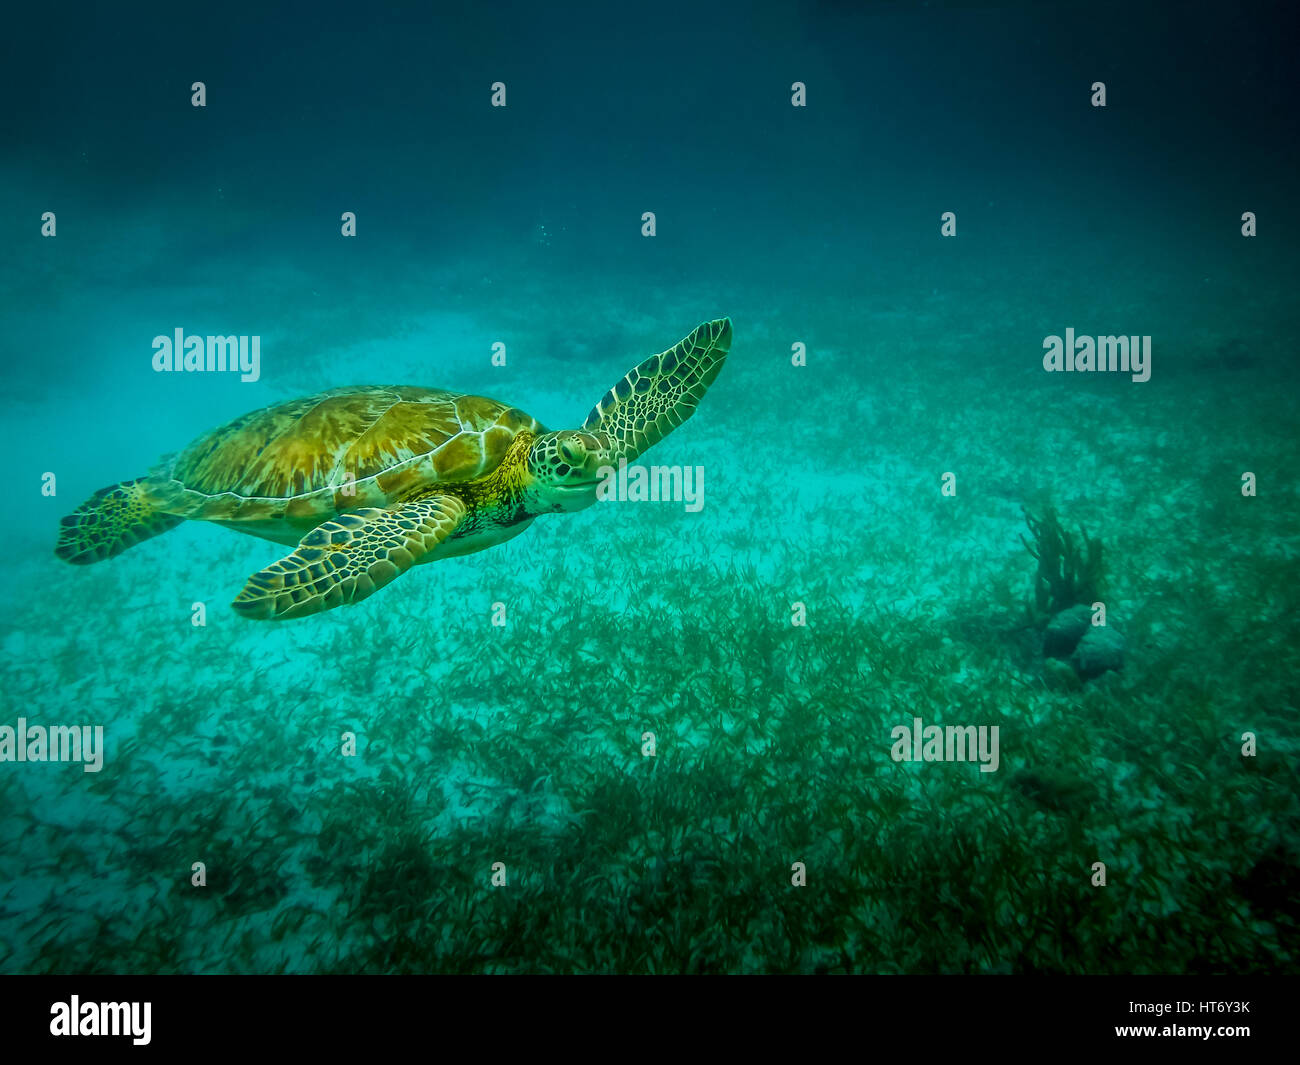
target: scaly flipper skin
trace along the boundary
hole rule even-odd
[[[231,605],[246,618],[279,620],[301,617],[363,600],[410,568],[450,536],[467,511],[459,499],[450,495],[431,495],[386,509],[366,508],[343,514],[318,526],[305,536],[296,551],[252,576]]]
[[[588,417],[582,428],[587,432],[607,434],[616,455],[631,462],[691,416],[699,400],[720,371],[728,353],[732,337],[731,320],[724,318],[705,323],[668,351],[650,357],[633,369],[605,395]]]
[[[142,541],[167,531],[185,520],[156,510],[148,493],[139,480],[131,480],[101,489],[75,511],[62,519],[55,551],[57,557],[71,563],[81,565],[94,563],[113,557]]]

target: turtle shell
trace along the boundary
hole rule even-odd
[[[203,435],[149,476],[149,486],[166,512],[194,520],[286,524],[296,531],[341,512],[361,507],[384,506],[420,486],[475,480],[497,468],[520,431],[545,432],[538,422],[520,410],[483,397],[405,386],[340,388],[258,410]]]

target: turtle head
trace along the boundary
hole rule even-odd
[[[581,431],[563,431],[540,434],[534,441],[527,455],[528,470],[531,476],[528,488],[528,509],[534,513],[581,510],[595,502],[601,468],[616,464],[617,460],[608,438],[604,434]]]

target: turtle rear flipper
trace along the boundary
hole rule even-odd
[[[306,535],[293,553],[251,576],[231,606],[248,618],[278,620],[301,617],[363,600],[410,568],[451,535],[467,511],[461,500],[449,495],[433,495],[387,508],[362,508],[322,523]]]
[[[141,479],[122,482],[99,490],[73,513],[63,518],[55,551],[57,557],[74,564],[89,564],[113,557],[142,541],[167,531],[185,520],[160,510]]]
[[[703,324],[671,349],[648,358],[632,370],[605,395],[587,418],[583,431],[607,434],[614,454],[631,462],[691,416],[700,399],[719,373],[728,353],[732,337],[731,319],[723,318]]]

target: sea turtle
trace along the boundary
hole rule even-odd
[[[56,555],[74,564],[98,563],[189,519],[208,521],[296,548],[290,554],[251,576],[232,606],[252,619],[296,618],[361,601],[417,563],[483,550],[521,533],[540,514],[583,509],[596,501],[601,470],[632,461],[689,417],[725,362],[733,332],[726,318],[704,323],[675,346],[638,364],[603,397],[578,430],[550,432],[522,410],[479,396],[408,386],[344,387],[256,411],[204,435],[146,476],[102,489],[62,522]]]

